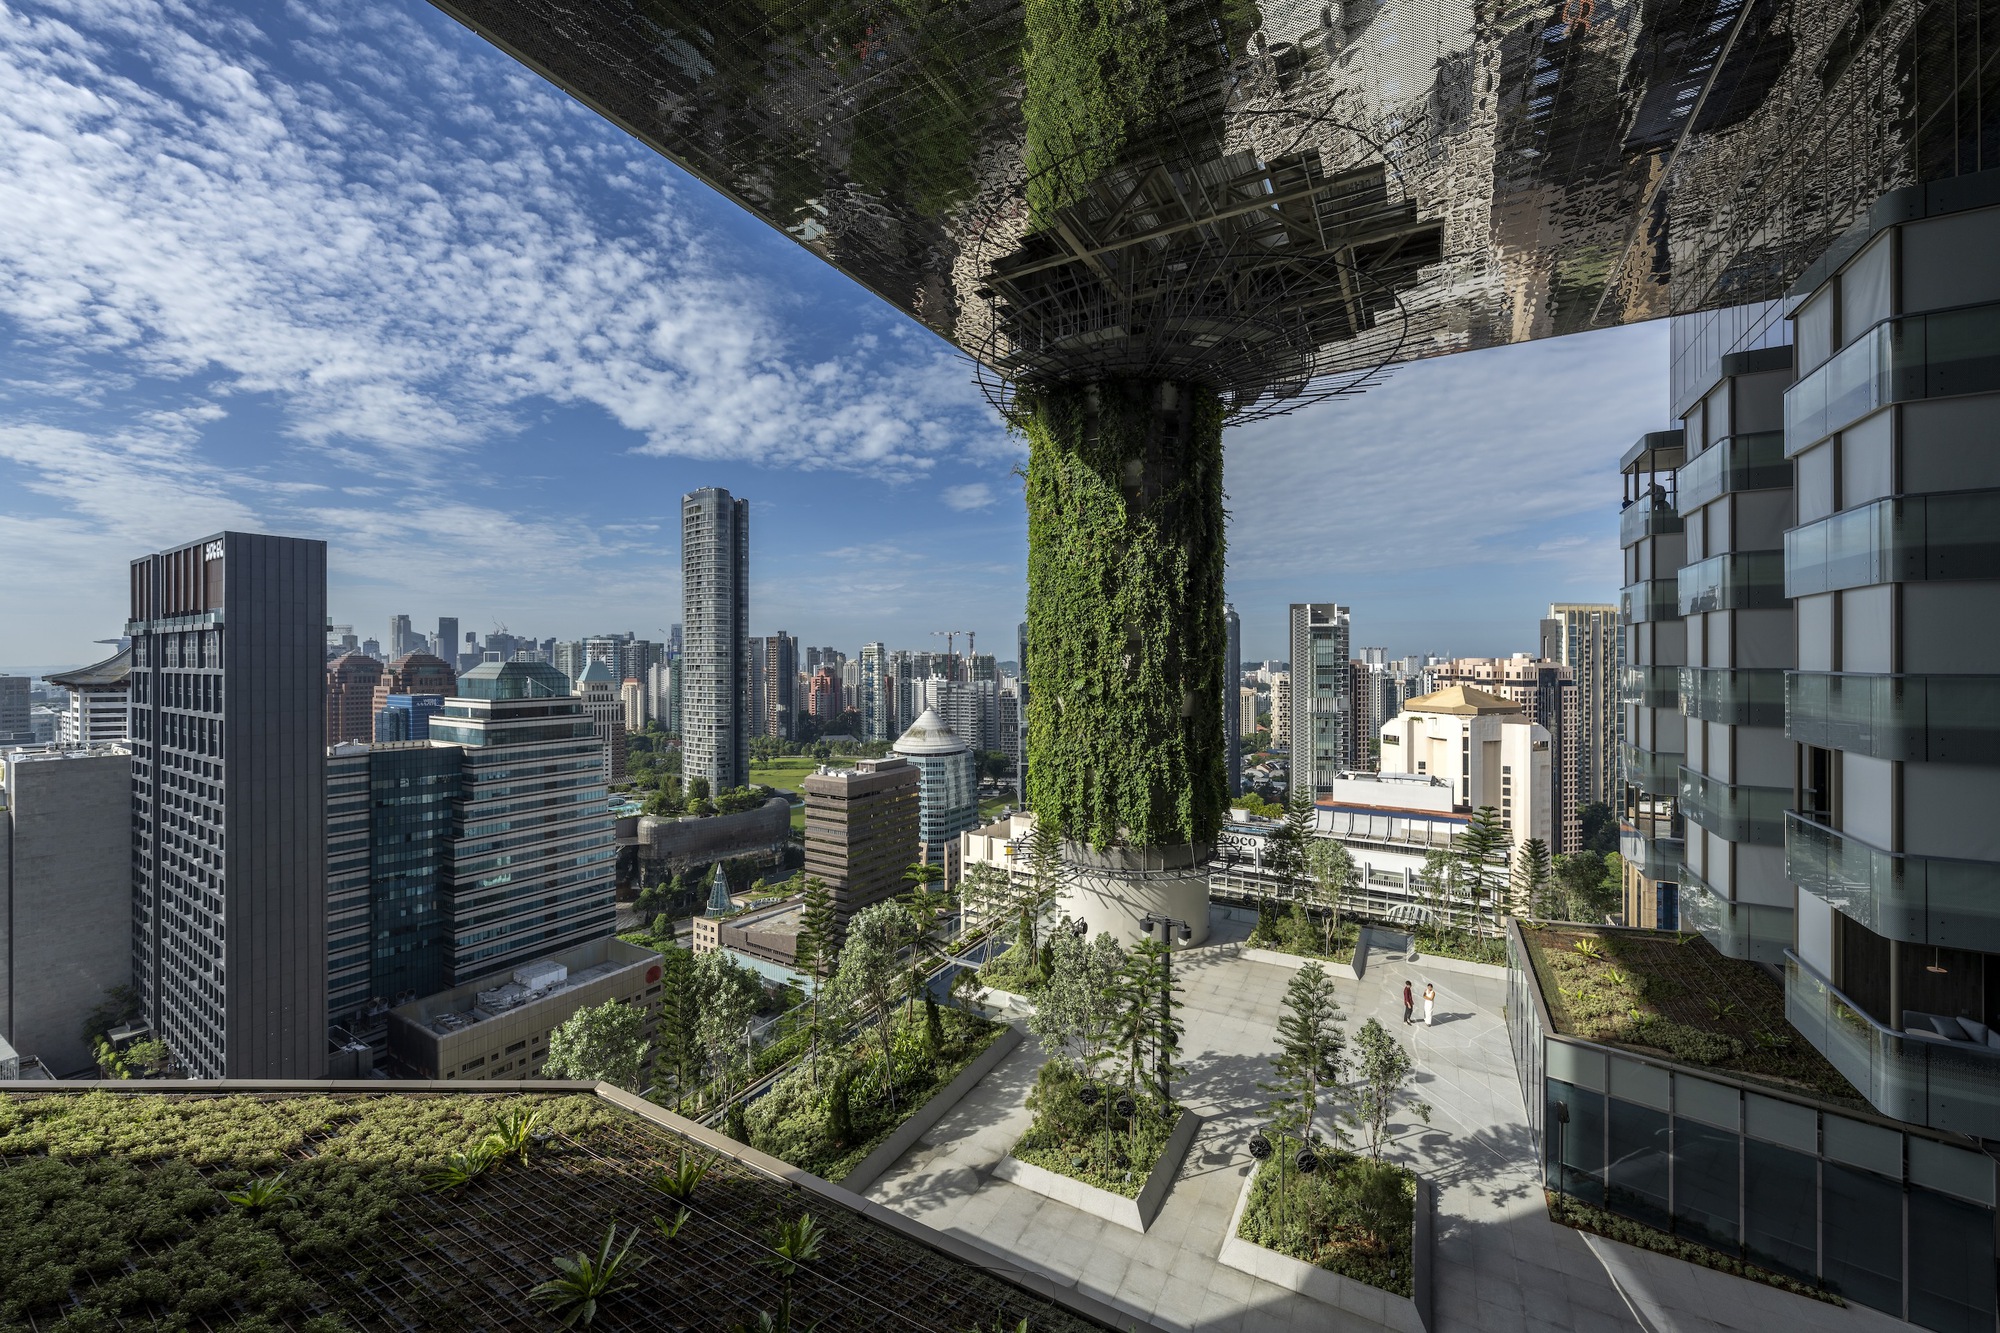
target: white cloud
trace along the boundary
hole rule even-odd
[[[0,7],[0,215],[0,309],[36,340],[78,352],[110,353],[156,377],[215,376],[214,393],[277,395],[291,435],[353,465],[429,470],[517,425],[522,405],[537,398],[596,406],[638,435],[643,453],[912,474],[998,430],[945,345],[914,330],[805,355],[791,336],[789,303],[761,276],[742,275],[679,215],[668,171],[634,146],[616,163],[600,161],[609,134],[586,113],[497,54],[470,59],[407,15],[354,0],[334,7],[337,39],[292,42],[286,51],[243,21],[140,0],[119,7],[69,6],[67,19]],[[947,376],[955,386],[947,396],[910,391]]]
[[[954,510],[967,511],[977,510],[991,505],[996,499],[993,489],[988,483],[979,482],[946,487],[942,494],[945,504]]]

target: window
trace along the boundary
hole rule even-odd
[[[1750,1259],[1766,1267],[1809,1281],[1816,1279],[1818,1190],[1816,1161],[1811,1155],[1746,1137],[1744,1144],[1745,1248]]]
[[[1823,1173],[1824,1247],[1823,1277],[1828,1287],[1849,1299],[1901,1317],[1902,1302],[1902,1192],[1899,1182],[1825,1159],[1821,1164]],[[1985,1234],[1985,1246],[1991,1251],[1991,1228]]]
[[[1666,1230],[1669,1226],[1668,1195],[1669,1159],[1668,1117],[1667,1113],[1613,1098],[1609,1103],[1609,1160],[1607,1168],[1606,1208],[1646,1224]]]
[[[1739,1135],[1676,1116],[1674,1123],[1675,1192],[1674,1207],[1675,1231],[1715,1247],[1733,1251],[1738,1245],[1739,1215]]]
[[[1991,1330],[1995,1323],[1994,1211],[1916,1186],[1909,1190],[1909,1319],[1924,1328],[1938,1330]]]

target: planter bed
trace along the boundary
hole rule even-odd
[[[1296,971],[1301,969],[1308,963],[1316,962],[1331,977],[1344,980],[1358,980],[1360,975],[1353,964],[1333,961],[1326,958],[1252,946],[1246,944],[1234,947],[1235,956],[1246,960]]]
[[[1416,1182],[1411,1241],[1411,1289],[1408,1295],[1389,1291],[1243,1238],[1239,1233],[1261,1168],[1255,1163],[1246,1175],[1218,1257],[1221,1264],[1401,1333],[1425,1333],[1431,1325],[1433,1202],[1431,1187],[1419,1177]]]
[[[1182,1109],[1163,1148],[1150,1170],[1136,1185],[1135,1195],[1128,1196],[1095,1186],[1009,1154],[994,1167],[993,1176],[1134,1231],[1144,1232],[1159,1212],[1202,1120],[1196,1113]]]
[[[897,1042],[896,1113],[888,1112],[886,1097],[874,1098],[869,1094],[880,1074],[878,1038],[871,1028],[823,1057],[819,1083],[815,1088],[792,1082],[805,1074],[804,1066],[792,1071],[749,1107],[750,1145],[825,1179],[840,1181],[854,1176],[865,1163],[900,1133],[967,1070],[978,1064],[1001,1039],[1020,1040],[1011,1026],[955,1009],[945,1016],[948,1045],[936,1059],[910,1047],[911,1033],[922,1026],[920,1009],[896,1017]],[[858,1138],[842,1144],[830,1140],[826,1107],[843,1062],[853,1071],[852,1123]],[[911,1134],[911,1140],[930,1126],[926,1124]]]
[[[1008,1055],[1020,1044],[1022,1037],[1019,1028],[1007,1025],[951,1082],[909,1116],[836,1183],[858,1194],[865,1191]]]

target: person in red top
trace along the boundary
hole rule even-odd
[[[1404,1014],[1403,1021],[1407,1026],[1413,1022],[1414,996],[1411,983],[1406,979],[1402,995]]]

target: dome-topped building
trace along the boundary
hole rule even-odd
[[[977,826],[977,758],[966,741],[951,730],[933,709],[926,709],[892,748],[920,770],[919,840],[925,862],[945,866],[948,882],[955,880],[959,835]]]
[[[608,783],[621,783],[626,778],[627,748],[624,706],[619,694],[619,683],[609,663],[601,658],[590,658],[576,677],[575,689],[605,746],[605,777]]]

